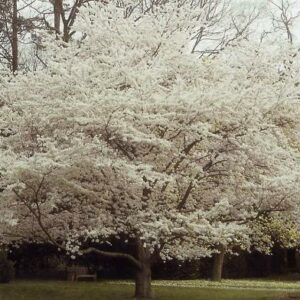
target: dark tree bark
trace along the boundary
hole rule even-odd
[[[289,269],[288,256],[288,250],[286,249],[282,249],[282,270],[283,274],[287,274],[289,270],[287,269]]]
[[[153,297],[151,285],[151,261],[152,259],[151,254],[148,248],[143,247],[142,243],[138,240],[137,245],[138,259],[140,263],[140,268],[136,269],[135,288],[135,299],[138,300],[146,300],[153,299]]]
[[[13,0],[13,7],[12,22],[12,36],[11,40],[12,56],[12,70],[14,74],[18,69],[19,62],[18,61],[18,55],[19,57],[18,48],[18,13],[17,0]]]
[[[54,27],[57,34],[60,34],[60,29],[62,8],[62,0],[56,0],[53,2],[54,16]]]
[[[218,248],[219,252],[214,255],[213,267],[212,276],[212,281],[221,281],[222,277],[224,260],[226,250],[224,246],[222,245],[221,244]]]
[[[300,272],[300,253],[297,251],[295,251],[295,260],[296,272],[300,273],[298,272]]]
[[[70,41],[70,29],[68,23],[69,22],[64,22],[63,33],[63,41],[67,43]]]

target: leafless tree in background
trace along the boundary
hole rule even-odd
[[[258,17],[260,12],[254,7],[249,11],[234,11],[231,1],[225,0],[192,0],[191,7],[200,6],[201,15],[198,16],[199,19],[205,20],[204,25],[202,25],[197,29],[192,37],[193,44],[192,53],[198,52],[202,55],[206,54],[210,55],[218,52],[231,44],[237,40],[247,38],[251,31],[250,30],[251,26]]]
[[[69,2],[62,0],[49,0],[53,7],[53,24],[52,26],[45,16],[44,21],[48,29],[54,30],[59,37],[60,34],[64,42],[69,42],[71,38],[75,32],[71,29],[75,21],[78,10],[83,4],[87,2],[87,0],[76,0]]]
[[[0,3],[0,62],[5,65],[9,67],[13,72],[16,72],[18,68],[18,36],[19,26],[18,13],[17,0],[11,0],[13,1],[5,0],[1,0]]]
[[[282,30],[286,32],[287,38],[290,43],[293,44],[293,39],[292,26],[295,20],[300,17],[300,10],[297,11],[293,6],[292,2],[288,0],[269,0],[269,1],[276,10],[272,14],[272,21],[275,31]]]
[[[31,36],[36,28],[40,28],[39,20],[35,17],[27,16],[25,12],[36,0],[30,0],[30,2],[15,0],[0,0],[0,65],[7,67],[13,71],[14,73],[20,69],[25,69],[26,62],[21,59],[21,48],[25,48],[32,43]]]
[[[47,66],[40,56],[40,51],[42,48],[38,32],[42,30],[50,32],[52,31],[56,33],[58,38],[61,37],[63,41],[68,42],[74,33],[72,29],[79,7],[88,0],[75,0],[73,1],[61,0],[0,0],[0,66],[9,68],[14,74],[18,69],[26,70],[35,69],[39,66]]]

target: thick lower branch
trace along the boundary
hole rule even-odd
[[[83,254],[94,253],[103,256],[115,258],[121,258],[126,259],[139,269],[142,267],[141,263],[135,258],[132,255],[124,253],[115,252],[103,251],[96,248],[90,247],[82,251]]]

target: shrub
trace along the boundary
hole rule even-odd
[[[13,263],[7,259],[7,255],[3,252],[0,252],[0,283],[6,283],[10,282],[13,278],[14,274],[14,270]]]

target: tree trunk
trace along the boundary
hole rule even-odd
[[[18,13],[17,0],[13,0],[13,5],[12,10],[13,8],[12,21],[12,37],[11,41],[12,59],[12,70],[14,74],[18,69],[19,62],[18,61],[18,55],[19,57],[18,48]]]
[[[61,0],[56,0],[53,2],[54,10],[54,27],[57,34],[60,34],[60,25],[61,19],[62,5]]]
[[[63,35],[63,41],[67,43],[70,41],[70,32],[68,22],[64,22]]]
[[[288,262],[288,251],[287,249],[283,249],[282,252],[282,257],[283,255],[282,262],[282,270],[283,274],[287,274],[289,270],[287,269],[289,269]]]
[[[214,257],[213,268],[212,277],[212,281],[221,281],[222,277],[223,267],[225,254],[226,250],[224,246],[222,245],[218,247],[219,253],[216,253]]]
[[[296,250],[295,253],[295,258],[296,272],[299,273],[300,271],[300,255],[299,251]]]
[[[135,299],[138,300],[146,300],[153,299],[152,291],[151,286],[151,254],[148,248],[144,248],[141,242],[139,240],[138,243],[138,259],[141,265],[141,267],[136,271],[135,286]]]

